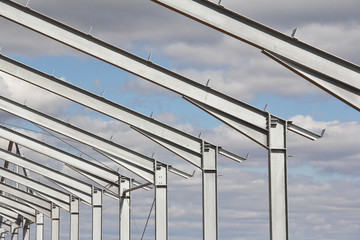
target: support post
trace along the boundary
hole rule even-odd
[[[52,221],[51,228],[51,240],[60,240],[60,207],[54,204],[52,205],[51,218],[51,223]]]
[[[287,122],[278,119],[269,115],[269,133],[268,137],[269,157],[269,165],[268,169],[269,173],[269,187],[270,221],[270,232],[271,240],[288,240],[288,217],[287,184],[287,162],[286,139]]]
[[[23,235],[22,240],[30,240],[30,222],[27,220],[24,221],[23,231]]]
[[[218,148],[207,143],[203,141],[202,148],[202,165],[203,199],[203,240],[218,240],[218,226],[217,195],[217,162]]]
[[[102,240],[102,206],[103,190],[95,188],[93,188],[93,197],[92,195],[93,201],[92,221],[93,226],[92,227],[92,239],[95,240]]]
[[[168,240],[168,215],[167,208],[168,210],[167,203],[167,166],[155,161],[155,170],[154,168],[155,175],[154,179],[155,187],[155,240]]]
[[[5,236],[6,234],[5,229],[0,227],[0,240],[5,240]]]
[[[11,240],[19,240],[19,226],[15,223],[11,223]]]
[[[36,240],[43,240],[44,238],[44,215],[43,213],[37,212],[36,215]]]
[[[120,179],[120,203],[119,201],[120,208],[119,213],[120,217],[119,222],[120,226],[119,235],[121,240],[130,240],[131,236],[131,232],[130,205],[131,201],[130,196],[130,191],[125,191],[129,189],[130,189],[130,179],[124,177]]]
[[[70,214],[70,240],[78,240],[79,238],[79,199],[73,196],[71,197]]]

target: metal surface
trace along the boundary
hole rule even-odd
[[[70,240],[79,240],[79,199],[75,197],[73,197],[71,198],[70,209]]]
[[[23,235],[22,239],[25,240],[30,240],[30,225],[29,221],[25,221],[25,223],[23,227]]]
[[[41,213],[37,213],[36,216],[36,240],[43,240],[44,238],[44,215]]]
[[[11,240],[19,240],[19,229],[20,227],[15,223],[11,223]]]
[[[43,196],[53,202],[60,206],[67,211],[69,211],[70,196],[67,194],[61,191],[44,184],[36,181],[32,179],[30,179],[18,174],[0,167],[0,175],[3,176],[8,179],[28,187],[38,192]]]
[[[298,75],[312,83],[318,87],[332,95],[350,106],[359,111],[360,109],[360,91],[358,87],[356,87],[356,83],[360,83],[358,76],[356,81],[351,80],[351,85],[343,81],[337,79],[332,76],[325,75],[307,67],[294,62],[290,60],[270,52],[264,50],[263,53],[270,58],[292,71]],[[357,66],[358,69],[355,71],[359,72],[359,67]]]
[[[270,118],[270,122],[269,127],[270,131],[269,138],[269,161],[268,165],[269,177],[269,188],[270,230],[271,239],[275,240],[288,239],[288,213],[287,190],[287,160],[286,137],[286,133],[287,125],[286,121],[281,121],[277,119]]]
[[[168,210],[167,185],[168,187],[167,178],[167,171],[168,173],[167,165],[165,165],[155,162],[154,176],[155,194],[155,240],[168,240]]]
[[[103,195],[103,191],[100,189],[98,189],[94,188],[93,191],[92,220],[92,239],[95,240],[102,240],[102,207]]]
[[[0,227],[0,240],[5,240],[6,233],[9,232],[3,228]]]
[[[47,200],[18,189],[9,185],[3,184],[5,183],[0,183],[0,189],[4,192],[9,194],[19,199],[38,211],[43,213],[50,218],[51,214],[51,202]]]
[[[51,216],[51,240],[60,240],[60,207],[54,204],[52,205]]]
[[[92,185],[91,185],[79,180],[76,178],[55,170],[49,167],[43,165],[31,160],[12,153],[6,151],[0,148],[0,159],[5,159],[13,164],[17,165],[39,174],[57,183],[65,189],[71,193],[77,196],[87,203],[91,204]]]
[[[42,142],[18,132],[15,131],[2,126],[0,126],[0,135],[1,137],[10,141],[13,141],[25,147],[67,164],[67,166],[71,166],[76,169],[74,169],[108,190],[113,192],[118,195],[119,194],[118,189],[119,174],[113,170],[91,162],[66,152]]]
[[[217,192],[217,155],[218,148],[204,142],[202,147],[203,153],[202,165],[203,167],[202,175],[203,181],[203,233],[204,239],[209,240],[214,240],[218,239],[218,215]]]
[[[198,0],[151,0],[153,1],[224,33],[249,44],[264,51],[265,54],[306,79],[338,98],[359,111],[360,109],[360,67],[356,65],[302,42],[295,38],[284,34],[236,13],[210,1]]]
[[[130,191],[128,191],[130,188],[130,179],[126,178],[122,178],[120,182],[120,191],[119,212],[119,239],[124,240],[130,240],[131,238],[131,217],[130,213],[131,205],[131,200]]]

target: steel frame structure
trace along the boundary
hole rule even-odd
[[[78,197],[88,204],[92,204],[92,198],[93,186],[87,183],[81,181],[71,176],[38,163],[29,159],[7,151],[0,148],[0,158],[8,161],[13,164],[39,174],[55,183],[72,194],[73,195]]]
[[[39,174],[58,185],[72,194],[78,197],[88,204],[92,205],[93,211],[93,226],[94,234],[93,239],[101,239],[102,227],[102,217],[101,213],[102,203],[102,192],[95,188],[91,185],[83,182],[75,178],[40,164],[31,160],[1,149],[0,150],[0,158],[5,159],[9,162],[13,164],[29,170]],[[70,234],[70,240],[79,240],[79,199],[72,196],[70,202],[70,213],[71,217]],[[97,195],[101,195],[100,197]]]
[[[318,139],[321,135],[314,134],[291,123],[273,116],[266,112],[252,107],[246,104],[203,86],[193,81],[158,66],[146,60],[142,59],[90,36],[33,11],[29,9],[8,1],[1,0],[0,5],[4,6],[0,13],[4,17],[66,44],[153,82],[183,95],[186,99],[234,128],[269,150],[269,171],[271,226],[271,234],[274,239],[288,239],[288,222],[287,216],[286,143],[286,130],[291,130],[313,140]],[[340,76],[325,71],[321,72],[318,68],[313,69],[290,58],[273,51],[273,49],[253,44],[262,49],[264,53],[276,59],[297,73],[314,82],[318,79],[341,88],[334,90],[327,90],[358,110],[358,93],[358,84],[352,82],[358,78],[359,67],[351,64],[293,39],[286,39],[295,43],[296,47],[300,45],[318,53],[314,60],[323,57],[322,62],[327,66],[335,66],[327,69],[336,69],[344,75],[350,77],[345,80]],[[162,143],[151,133],[140,130],[144,134],[156,141]],[[341,96],[341,92],[350,93],[348,97]],[[210,1],[192,1],[205,3]],[[271,31],[265,27],[265,33]],[[76,39],[82,44],[76,45]],[[276,171],[280,177],[274,177]],[[280,39],[286,36],[277,35]],[[310,59],[314,56],[310,56],[303,59]],[[216,5],[216,10],[222,9]],[[320,81],[319,85],[325,88]],[[346,100],[347,97],[351,100]]]
[[[37,211],[38,212],[43,213],[46,217],[51,217],[51,201],[45,199],[41,197],[34,195],[11,186],[3,183],[0,183],[0,189],[4,192],[20,200]]]
[[[117,172],[101,165],[93,163],[84,159],[59,149],[40,141],[25,135],[19,132],[0,126],[0,137],[19,144],[25,147],[63,163],[67,166],[73,169],[94,182],[98,184],[111,193],[112,193],[112,196],[119,196],[119,183],[120,179],[125,176],[120,176]]]
[[[5,235],[8,233],[12,234],[11,235],[11,240],[18,240],[19,238],[19,234],[18,236],[20,226],[17,224],[7,219],[0,215],[0,240],[5,240]]]
[[[151,163],[152,159],[148,157],[142,155],[126,149],[125,148],[110,142],[90,133],[72,126],[65,124],[60,121],[40,113],[33,110],[23,108],[24,112],[20,113],[16,110],[14,113],[25,119],[32,121],[40,125],[44,124],[44,127],[47,127],[62,134],[66,135],[87,144],[97,148],[107,153],[130,162],[141,163],[137,165],[147,164]],[[4,136],[18,142],[24,142],[25,137],[20,138],[21,134],[14,134],[14,131],[7,130],[0,126],[0,136]],[[184,175],[184,173],[177,169],[172,167],[171,170],[175,173]],[[154,182],[152,178],[145,177],[146,180]],[[16,163],[20,163],[18,156]],[[93,207],[97,206],[93,201]],[[37,151],[42,151],[41,149],[37,148]],[[8,153],[2,153],[6,155],[11,155]],[[51,127],[52,124],[58,124],[58,126],[54,125]],[[10,106],[10,101],[6,105]],[[10,162],[16,160],[9,159]],[[28,137],[25,139],[29,140],[31,138]],[[45,143],[40,145],[44,147]],[[154,165],[149,167],[153,169]],[[96,212],[96,207],[93,211]],[[1,156],[1,149],[0,151],[0,158]],[[30,169],[29,165],[26,167]],[[131,167],[128,168],[132,171]],[[160,228],[158,231],[161,232]],[[94,217],[93,219],[98,219]],[[96,236],[100,237],[98,234]],[[120,161],[116,161],[117,163]],[[24,113],[27,112],[28,114]]]
[[[64,97],[93,109],[130,125],[136,130],[166,148],[183,158],[202,170],[203,174],[203,199],[204,211],[203,216],[204,228],[206,227],[209,236],[217,236],[217,179],[217,173],[217,155],[219,153],[236,161],[240,162],[245,159],[216,146],[211,145],[200,139],[187,134],[159,122],[151,118],[145,116],[98,96],[46,74],[38,71],[8,58],[1,56],[0,70],[21,79]],[[212,155],[204,154],[211,149]]]
[[[0,217],[4,216],[3,217],[7,218],[10,223],[10,229],[11,230],[7,229],[1,233],[1,226],[0,229],[0,239],[4,239],[5,240],[5,235],[8,231],[12,234],[11,238],[15,240],[18,240],[18,229],[21,228],[23,229],[23,235],[22,239],[25,240],[30,240],[30,225],[32,222],[28,219],[24,217],[19,213],[8,207],[0,205],[0,210],[1,212]],[[27,212],[26,215],[31,217],[33,220],[34,216],[28,213]],[[23,210],[19,212],[23,213]]]
[[[24,203],[18,201],[4,196],[0,196],[0,201],[2,205],[3,203],[6,207],[19,214],[32,223],[36,223],[36,240],[43,240],[44,238],[44,215],[33,208]],[[11,224],[12,228],[11,235],[12,233],[12,239],[18,239],[18,233],[17,229],[19,228],[14,228],[13,223],[12,226]]]
[[[52,206],[50,201],[44,199],[19,189],[3,183],[0,183],[0,190],[2,190],[2,192],[6,193],[20,200],[25,204],[36,210],[37,229],[36,234],[36,239],[40,239],[43,235],[43,215],[45,215],[49,217],[51,217],[51,210]],[[11,231],[12,237],[13,240],[17,239],[18,230],[13,227],[13,231]]]
[[[334,96],[360,112],[360,67],[354,64],[309,45],[299,40],[293,36],[286,35],[246,17],[225,8],[225,7],[206,0],[152,0],[152,1],[168,8],[239,40],[247,43],[261,50],[267,56]]]
[[[17,213],[14,212],[9,209],[6,208],[5,210],[5,214],[3,215],[12,215],[9,217],[5,217],[0,214],[0,240],[5,240],[6,234],[10,233],[11,235],[11,240],[18,240],[19,237],[18,232],[19,234],[19,229],[24,222],[20,222],[17,220],[10,220],[14,218],[13,217],[12,214],[16,215]],[[30,235],[25,235],[25,237],[23,240],[27,240],[26,237]]]
[[[64,174],[25,158],[5,151],[0,149],[0,158],[5,159],[10,162],[25,169],[27,169],[37,173],[52,181],[57,185],[63,188],[92,206],[93,214],[93,239],[101,239],[102,233],[102,197],[103,191],[92,186],[68,175]],[[79,237],[79,199],[71,196],[70,209],[70,213],[71,219],[70,224],[70,240],[77,240]]]
[[[11,228],[14,223],[13,223],[7,219],[0,215],[0,240],[5,240],[5,236],[9,231],[10,233],[12,229]],[[16,229],[20,227],[20,225],[19,227],[18,224]]]
[[[291,122],[285,121],[266,112],[239,101],[182,76],[122,50],[102,41],[27,8],[12,2],[1,0],[0,5],[5,7],[0,11],[0,15],[10,20],[81,51],[125,70],[180,94],[187,100],[219,119],[264,147],[269,150],[269,178],[270,218],[271,232],[281,238],[287,235],[288,228],[287,191],[287,171],[286,134],[286,130],[291,130],[313,140],[320,138],[321,136],[310,132],[295,125]],[[218,239],[217,225],[208,228],[208,223],[205,222],[208,218],[204,216],[204,239]],[[162,145],[171,149],[168,144],[151,132],[152,128],[139,129],[145,135]],[[217,184],[213,173],[217,168],[203,170],[203,182]],[[205,162],[200,159],[196,162],[203,168]],[[212,193],[204,193],[204,199],[209,197]],[[212,151],[216,153],[216,147],[212,147]],[[211,167],[216,164],[206,164]],[[9,73],[13,76],[17,73]],[[204,186],[204,192],[208,189]],[[216,197],[213,197],[214,201],[216,203]],[[200,149],[196,146],[195,150]]]
[[[127,194],[126,198],[122,198],[122,190],[130,188],[130,182],[136,185],[140,184],[132,179],[120,175],[116,172],[100,165],[92,163],[81,158],[51,146],[15,131],[6,128],[0,125],[0,137],[17,143],[30,149],[62,162],[71,168],[93,181],[99,184],[107,190],[111,192],[110,196],[120,199],[120,204],[122,207],[120,213],[122,216],[123,221],[120,227],[123,239],[129,239],[124,237],[125,235],[130,237],[130,218],[129,204],[123,204],[124,201],[130,202],[130,193]],[[124,223],[125,219],[129,219],[128,223]]]
[[[6,107],[6,105],[21,106],[8,99],[2,98],[4,101],[3,110],[7,109],[13,114],[21,117],[55,131],[86,144],[97,148],[105,152],[122,158],[136,163],[142,159],[146,159],[151,160],[151,159],[133,151],[125,148],[107,140],[101,138],[95,135],[50,117],[29,108],[17,108],[17,110],[13,111]],[[203,195],[204,203],[204,226],[208,226],[209,231],[211,231],[210,236],[216,235],[217,229],[217,186],[216,180],[217,176],[216,172],[217,168],[217,159],[218,147],[208,144],[201,140],[197,139],[195,140],[203,144],[199,146],[201,154],[192,154],[197,157],[201,156],[200,160],[201,164],[197,164],[195,165],[203,170],[203,185],[208,187],[204,187]],[[234,159],[236,156],[222,149],[222,153]],[[205,154],[205,152],[212,151],[212,156],[205,158],[208,154]],[[205,165],[213,167],[210,171],[205,171],[209,169],[204,169]],[[31,116],[32,117],[26,117],[26,115]],[[238,160],[241,157],[237,157]],[[207,146],[206,148],[202,145]]]
[[[21,175],[0,167],[0,175],[5,177],[5,178],[13,181],[23,185],[35,191],[39,194],[46,199],[50,200],[52,202],[51,213],[52,228],[51,229],[51,240],[60,240],[60,207],[69,212],[70,212],[71,202],[71,195],[54,188],[47,185]],[[26,232],[26,228],[24,228],[23,232]],[[24,226],[26,227],[26,223]]]
[[[155,160],[154,158],[150,160],[146,158],[143,159],[137,163],[132,163],[122,159],[116,156],[104,153],[99,151],[104,155],[110,159],[115,162],[149,182],[155,186],[155,240],[168,240],[168,195],[167,191],[168,187],[168,182],[167,173],[168,171],[188,179],[193,176],[173,167]],[[123,192],[125,193],[132,190],[130,189]]]

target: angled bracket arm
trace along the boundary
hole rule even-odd
[[[240,163],[244,161],[248,160],[248,159],[250,155],[250,153],[247,153],[246,157],[242,157],[235,154],[224,149],[219,147],[218,153],[221,155],[222,155],[232,160]]]
[[[325,133],[326,130],[324,128],[320,134],[317,134],[313,132],[296,125],[291,121],[287,121],[287,129],[304,137],[314,141],[323,137]]]

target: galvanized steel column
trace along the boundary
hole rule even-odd
[[[102,205],[103,191],[100,189],[94,188],[93,191],[93,196],[92,223],[92,239],[95,240],[102,240]]]
[[[19,240],[19,226],[15,223],[11,223],[11,240]]]
[[[70,209],[70,240],[78,240],[79,238],[79,199],[73,196],[72,196],[71,200]]]
[[[272,240],[288,240],[288,214],[287,191],[287,162],[286,139],[287,122],[278,119],[269,115],[269,133],[268,137],[269,153],[269,182],[270,226],[270,234]]]
[[[202,164],[203,192],[203,240],[218,240],[218,226],[217,195],[217,162],[218,148],[207,143],[203,142],[202,149],[203,156],[202,160]]]
[[[37,212],[36,215],[36,240],[43,240],[44,238],[44,217],[43,213]]]
[[[30,224],[28,220],[25,220],[25,222],[23,228],[23,238],[21,239],[26,240],[30,240]]]
[[[119,189],[120,195],[120,199],[119,206],[120,204],[119,216],[120,214],[119,219],[120,228],[119,230],[120,240],[130,240],[131,236],[131,227],[130,206],[131,201],[130,196],[130,192],[126,190],[130,189],[130,179],[126,178],[122,178],[121,180],[120,178],[120,191]]]
[[[154,178],[155,190],[155,240],[168,240],[168,213],[167,208],[168,210],[167,203],[167,166],[155,161],[155,174]]]
[[[52,204],[51,219],[51,240],[60,240],[60,207],[54,204]]]
[[[5,237],[6,233],[4,229],[2,228],[0,228],[0,240],[5,240]]]

